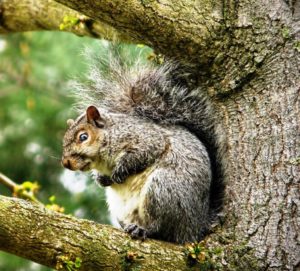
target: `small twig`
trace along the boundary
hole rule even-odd
[[[28,199],[34,202],[42,204],[44,204],[41,202],[35,197],[34,192],[33,190],[28,190],[24,185],[24,183],[20,185],[11,180],[11,179],[2,173],[0,171],[0,182],[10,189],[14,197],[19,197],[24,199]],[[38,185],[36,185],[36,188],[38,188]]]
[[[10,189],[12,193],[13,193],[15,189],[17,186],[17,184],[5,175],[4,174],[0,172],[0,183],[4,184],[4,185]]]
[[[35,194],[36,194],[40,186],[36,183],[26,182],[21,183],[23,184],[18,184],[2,173],[0,171],[0,185],[1,183],[4,185],[9,188],[12,193],[13,197],[16,197],[26,199],[31,201],[45,206],[46,208],[62,213],[64,212],[64,208],[59,205],[55,203],[55,197],[53,196],[49,198],[50,203],[45,205],[40,201],[36,198]]]

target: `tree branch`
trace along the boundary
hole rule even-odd
[[[216,51],[215,46],[221,45],[216,41],[218,38],[218,33],[223,23],[223,1],[209,1],[203,0],[197,1],[189,0],[171,1],[173,0],[157,1],[145,1],[135,0],[125,1],[119,0],[115,1],[103,0],[105,1],[89,0],[55,0],[94,19],[102,21],[114,27],[126,35],[128,35],[141,43],[151,46],[163,54],[181,57],[187,55],[190,60],[194,58],[201,62],[206,61],[210,55],[215,55]],[[205,57],[201,54],[205,52]]]
[[[140,1],[136,0],[126,1],[107,1],[83,0],[79,1],[69,0],[55,0],[63,5],[57,4],[51,0],[1,0],[0,5],[0,33],[19,32],[33,30],[58,30],[66,14],[80,18],[84,27],[72,27],[65,30],[76,34],[97,37],[102,37],[110,40],[115,39],[119,41],[133,41],[151,46],[159,52],[169,56],[181,58],[185,56],[189,60],[193,59],[207,63],[207,58],[214,57],[223,39],[219,33],[223,24],[222,1],[173,1],[169,0],[161,2],[153,1]]]
[[[12,193],[14,197],[18,197],[29,200],[36,203],[40,204],[44,204],[38,200],[35,196],[35,193],[38,191],[39,187],[37,183],[25,182],[20,185],[16,183],[8,177],[2,173],[0,171],[0,184],[2,184],[9,188]]]
[[[65,270],[67,262],[75,262],[75,258],[79,258],[81,262],[81,266],[78,270],[125,270],[136,267],[140,270],[187,270],[187,257],[185,256],[183,247],[164,242],[152,240],[148,240],[144,242],[132,240],[127,234],[110,226],[101,225],[94,222],[81,219],[51,211],[38,204],[19,199],[0,196],[0,250],[2,250],[59,270]]]
[[[41,30],[61,30],[73,33],[80,36],[87,36],[95,38],[102,38],[110,40],[130,41],[129,37],[121,34],[112,27],[102,22],[96,21],[78,12],[56,2],[51,0],[2,0],[0,3],[0,34],[5,34],[13,32],[38,31]],[[75,23],[71,23],[68,19],[69,18],[75,19]]]

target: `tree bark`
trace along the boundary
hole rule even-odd
[[[299,130],[300,113],[299,108],[300,72],[299,27],[299,19],[296,15],[296,10],[282,1],[276,1],[271,5],[263,2],[259,5],[254,5],[255,9],[244,3],[240,3],[238,12],[239,16],[238,27],[233,33],[235,37],[239,37],[243,42],[250,41],[246,37],[250,34],[255,43],[244,44],[246,49],[255,48],[251,57],[261,57],[268,51],[260,64],[256,66],[253,74],[240,85],[222,102],[224,123],[228,140],[228,177],[226,190],[227,194],[226,211],[229,216],[227,220],[229,227],[233,227],[236,234],[243,237],[256,251],[255,255],[261,262],[263,267],[268,270],[295,270],[300,268],[300,252],[299,225],[300,211]],[[260,16],[259,28],[255,27],[256,24],[253,13]],[[232,56],[240,56],[238,52]],[[265,13],[268,17],[261,17]]]
[[[229,150],[228,155],[229,176],[227,182],[227,200],[226,209],[230,218],[227,220],[238,236],[243,236],[250,246],[256,249],[256,255],[263,263],[267,270],[295,270],[300,267],[299,222],[300,215],[299,144],[299,92],[300,88],[299,73],[299,55],[290,43],[281,49],[265,67],[260,70],[262,76],[250,82],[244,87],[243,92],[227,100],[223,111],[227,129]]]
[[[126,270],[126,268],[141,268],[138,270],[188,270],[187,261],[187,257],[184,252],[184,247],[162,242],[152,240],[148,240],[144,242],[138,241],[134,241],[125,233],[117,229],[105,225],[101,225],[94,222],[80,219],[48,210],[41,205],[32,203],[24,200],[0,196],[0,250],[2,250],[34,261],[47,266],[61,270],[66,270],[66,261],[71,261],[75,262],[76,256],[82,260],[81,267],[75,270]],[[134,255],[132,261],[130,261],[130,255]]]
[[[47,30],[58,31],[64,31],[73,33],[79,36],[86,36],[96,38],[101,38],[111,40],[120,40],[126,42],[132,41],[129,37],[121,34],[112,27],[102,22],[96,21],[88,17],[77,11],[71,9],[52,0],[0,0],[0,34],[5,34],[14,32],[37,31]],[[71,20],[78,20],[77,22],[72,24]]]
[[[156,1],[142,1],[136,0],[124,1],[120,0],[116,1],[107,1],[83,0],[79,1],[73,0],[54,0],[91,17],[104,22],[116,28],[119,32],[134,38],[135,41],[149,46],[156,49],[160,53],[173,58],[184,59],[189,63],[193,62],[198,64],[207,65],[211,59],[215,57],[216,50],[220,49],[223,36],[223,13],[222,1],[190,0],[170,1],[172,0]],[[205,55],[201,54],[205,51]]]
[[[215,112],[223,129],[221,133],[226,136],[227,151],[224,155],[226,162],[226,196],[224,210],[224,223],[221,229],[209,236],[206,241],[209,248],[222,247],[224,256],[220,257],[223,270],[297,270],[300,266],[300,232],[299,145],[300,36],[300,1],[285,1],[281,0],[267,1],[185,1],[132,1],[56,0],[94,19],[101,21],[112,26],[125,36],[130,36],[134,40],[151,46],[158,52],[187,62],[197,69],[199,91],[206,90],[215,105]],[[152,250],[154,258],[156,252]]]

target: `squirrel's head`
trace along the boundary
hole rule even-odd
[[[99,149],[105,146],[106,143],[104,130],[106,125],[106,121],[100,114],[98,110],[95,106],[89,106],[86,111],[86,113],[80,116],[75,120],[67,120],[68,128],[64,136],[63,142],[63,146],[62,165],[66,168],[73,170],[77,170],[86,171],[90,170],[94,168],[94,163],[99,162]]]

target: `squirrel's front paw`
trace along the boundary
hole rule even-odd
[[[128,173],[123,170],[121,169],[123,168],[119,168],[117,169],[112,172],[112,177],[111,175],[112,182],[120,184],[123,183],[128,176]]]
[[[145,240],[147,236],[147,230],[135,224],[129,224],[124,227],[124,231],[130,234],[132,238],[136,239]]]
[[[112,184],[113,184],[113,183],[112,179],[108,176],[102,175],[96,175],[95,178],[96,182],[102,186],[104,187],[109,186]]]

